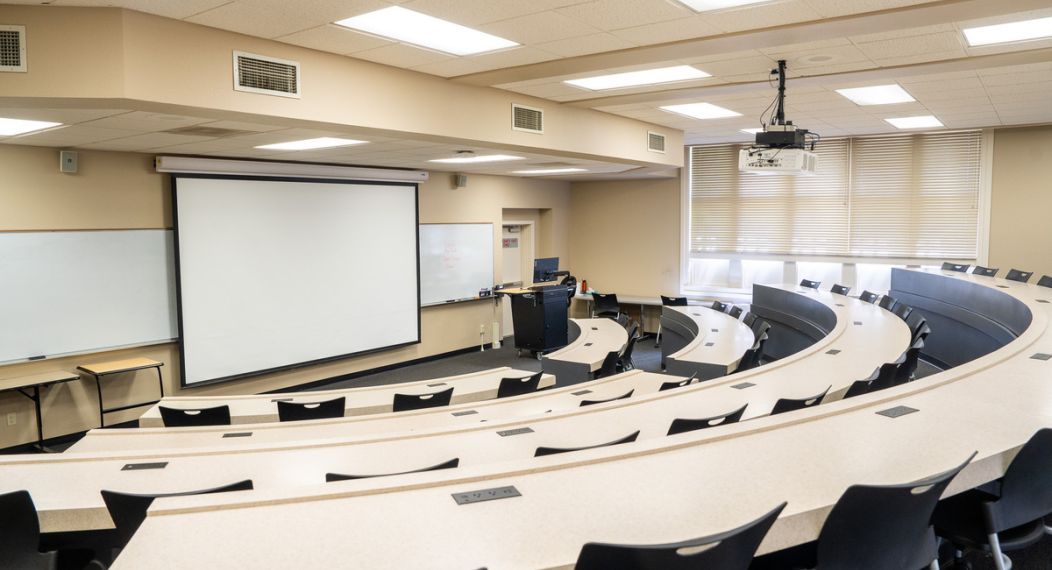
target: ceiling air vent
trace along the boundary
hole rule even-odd
[[[666,153],[666,139],[665,135],[648,131],[648,150],[653,152]]]
[[[234,51],[234,89],[239,91],[296,98],[300,98],[300,68],[297,62]]]
[[[512,126],[513,130],[537,133],[543,133],[543,115],[544,113],[542,109],[513,104],[513,121]]]
[[[26,56],[25,27],[13,25],[0,25],[0,72],[27,72]]]

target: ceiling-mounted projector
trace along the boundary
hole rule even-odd
[[[816,142],[821,138],[818,134],[798,127],[785,119],[784,105],[785,99],[785,78],[786,60],[778,60],[778,68],[770,73],[778,76],[778,93],[775,100],[773,116],[769,124],[761,120],[763,130],[756,133],[754,145],[747,149],[741,150],[739,154],[739,170],[743,172],[763,174],[815,174],[819,157],[813,152]]]

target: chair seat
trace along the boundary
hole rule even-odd
[[[998,499],[997,495],[978,489],[974,489],[943,500],[939,504],[933,517],[933,521],[937,534],[946,538],[959,545],[975,550],[990,551],[986,529],[983,519],[981,503],[987,501],[992,501]],[[1011,551],[1026,548],[1042,540],[1045,533],[1043,518],[1029,523],[997,533],[1002,551]]]

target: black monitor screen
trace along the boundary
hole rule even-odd
[[[533,281],[535,283],[542,283],[552,280],[552,274],[558,271],[559,258],[554,257],[550,258],[545,258],[535,259]]]

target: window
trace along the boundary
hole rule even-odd
[[[866,137],[822,141],[815,150],[819,157],[818,173],[813,176],[762,176],[737,172],[737,153],[744,145],[691,146],[689,154],[690,222],[689,246],[692,259],[730,254],[771,256],[914,260],[935,259],[976,260],[978,243],[981,131],[954,132]]]

